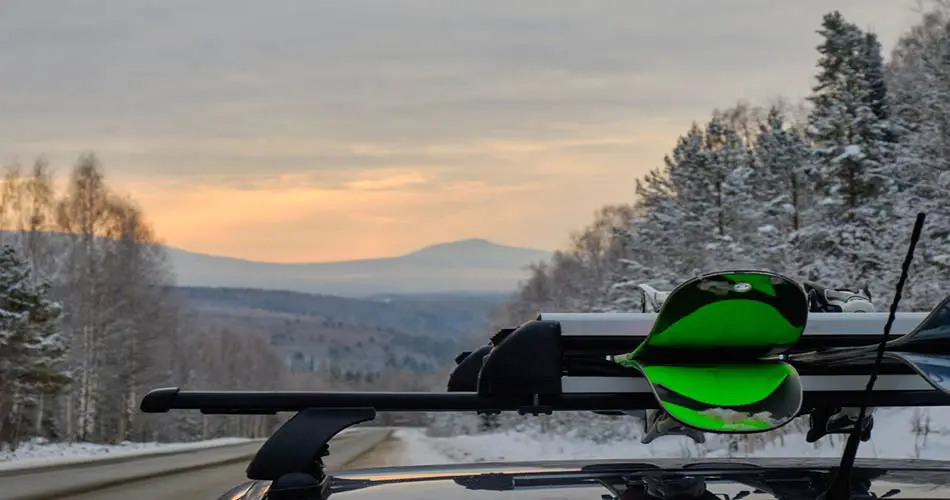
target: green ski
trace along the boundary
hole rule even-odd
[[[707,274],[690,280],[675,288],[665,300],[648,337],[632,353],[614,358],[617,363],[638,369],[648,381],[662,408],[681,424],[707,432],[730,433],[761,432],[781,427],[797,416],[802,402],[802,388],[797,371],[787,363],[762,358],[781,353],[797,342],[805,329],[808,313],[808,299],[804,288],[793,279],[774,273],[759,271],[729,271]]]

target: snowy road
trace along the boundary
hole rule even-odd
[[[133,460],[118,462],[91,462],[85,465],[50,469],[46,468],[26,470],[16,474],[3,477],[0,497],[4,500],[34,498],[53,498],[59,492],[93,488],[104,483],[113,482],[120,478],[142,477],[144,475],[166,474],[170,469],[200,468],[205,463],[230,460],[233,467],[241,467],[260,446],[262,442],[254,442],[239,445],[197,450],[189,453],[157,456],[145,456]]]
[[[245,469],[250,459],[260,446],[260,441],[234,446],[196,451],[188,454],[150,457],[114,464],[92,464],[81,469],[70,468],[4,477],[0,494],[1,500],[51,499],[74,500],[114,500],[134,498],[138,500],[160,499],[215,499],[245,480]],[[391,431],[382,427],[350,432],[331,442],[334,453],[326,461],[330,467],[340,467],[387,437]],[[51,495],[51,491],[71,489],[106,481],[127,475],[131,477],[149,474],[153,476],[106,487],[98,487],[83,493]],[[173,467],[181,470],[170,474],[162,473]],[[209,462],[219,465],[203,466]],[[123,468],[118,476],[116,468]]]
[[[131,483],[98,490],[83,494],[55,497],[62,500],[166,500],[171,499],[192,500],[215,500],[230,489],[246,480],[245,475],[247,460],[239,462],[172,475],[148,480],[136,481]]]

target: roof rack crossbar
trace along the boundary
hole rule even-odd
[[[370,408],[376,411],[425,412],[461,412],[472,411],[481,413],[516,412],[527,414],[545,414],[557,411],[601,411],[654,409],[659,407],[652,392],[598,393],[567,393],[558,395],[487,397],[472,393],[398,393],[354,392],[348,393],[326,392],[193,391],[180,391],[177,387],[152,390],[142,401],[141,410],[147,413],[163,413],[175,409],[234,414],[292,412],[310,409],[337,409]],[[867,405],[874,407],[899,406],[946,406],[948,397],[940,391],[933,389],[888,390],[886,379],[882,377],[882,390],[877,389],[869,396],[862,390],[821,390],[805,391],[802,412],[818,407],[834,407]]]
[[[224,413],[235,414],[291,412],[314,408],[328,409],[337,408],[372,408],[378,411],[425,412],[492,412],[515,411],[528,414],[549,413],[553,411],[574,411],[656,408],[658,403],[652,393],[602,394],[565,394],[561,395],[486,397],[473,393],[385,392],[317,392],[293,391],[182,391],[176,387],[151,390],[143,399],[141,408],[144,413],[163,413],[173,410],[200,410],[206,413]]]

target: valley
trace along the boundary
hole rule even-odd
[[[470,349],[484,342],[489,336],[487,318],[493,308],[508,297],[504,294],[457,294],[389,295],[364,298],[351,298],[283,291],[200,287],[175,287],[174,294],[185,307],[184,320],[200,326],[265,337],[292,373],[328,371],[362,373],[376,373],[387,370],[427,373],[444,370],[461,351]]]

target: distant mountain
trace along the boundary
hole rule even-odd
[[[350,297],[392,294],[501,293],[513,291],[519,282],[527,276],[526,268],[529,264],[548,259],[552,253],[542,250],[501,245],[482,239],[471,239],[429,246],[399,257],[334,262],[289,264],[260,262],[195,253],[169,247],[168,254],[180,287],[203,287],[251,288],[271,290],[283,290]]]

